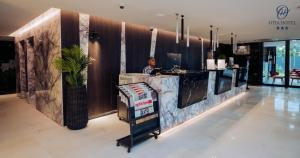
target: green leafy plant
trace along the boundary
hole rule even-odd
[[[60,72],[66,73],[66,77],[65,78],[67,83],[72,87],[78,87],[83,86],[86,79],[84,74],[84,70],[86,70],[87,66],[92,63],[95,60],[85,55],[83,50],[77,45],[74,45],[70,48],[66,48],[62,49],[62,57],[58,57],[54,60],[54,64],[57,70],[62,71]]]

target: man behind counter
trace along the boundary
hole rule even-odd
[[[155,58],[154,57],[150,57],[147,62],[148,63],[148,67],[147,65],[143,70],[143,73],[147,74],[151,74],[154,69],[155,69],[156,63]]]

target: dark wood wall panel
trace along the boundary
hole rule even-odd
[[[192,70],[200,70],[201,68],[201,60],[202,62],[201,55],[202,48],[201,44],[201,40],[198,39],[194,37],[190,39],[190,46],[188,49],[186,46],[186,37],[184,41],[180,41],[177,45],[176,42],[176,35],[174,32],[164,31],[158,30],[157,40],[155,53],[155,57],[157,61],[157,66],[163,68],[167,67],[167,53],[177,53],[182,54],[182,68]],[[209,41],[205,40],[203,44],[204,46],[203,51],[204,49],[204,62],[206,63],[207,54],[209,46]]]
[[[148,27],[141,26],[130,24],[126,24],[126,30],[125,34],[126,42],[126,69],[127,73],[139,72],[142,73],[144,67],[147,66],[147,60],[150,56],[151,38],[152,33]]]
[[[158,30],[156,45],[155,52],[155,58],[157,63],[157,67],[163,68],[167,66],[166,64],[167,58],[167,53],[175,53],[177,52],[176,45],[176,35],[170,32],[164,31],[162,31]]]
[[[66,48],[70,47],[75,44],[78,45],[79,45],[79,13],[75,12],[61,10],[61,42],[62,48]]]
[[[187,55],[188,53],[187,60],[186,58],[187,64],[186,64],[187,69],[192,70],[200,70],[201,68],[202,62],[202,57],[201,53],[202,51],[201,40],[195,38],[191,38],[190,41],[190,48],[189,46]],[[203,47],[204,55],[204,60],[203,61],[206,62],[207,55],[209,43],[208,42],[204,42],[204,49]]]
[[[79,45],[79,13],[75,12],[61,10],[61,48],[68,48],[72,46],[73,45]],[[67,84],[65,80],[65,74],[63,74],[63,109],[64,121],[67,112],[66,109],[67,91]]]
[[[120,70],[121,29],[121,23],[108,20],[100,18],[94,16],[90,16],[90,24],[89,31],[95,33],[100,37],[96,40],[89,40],[89,55],[95,59],[94,63],[88,67],[88,101],[89,117],[93,118],[116,109],[116,101],[118,92],[115,86],[118,84],[118,78]]]
[[[249,71],[248,78],[249,76],[248,82],[249,84],[256,85],[260,85],[262,84],[262,80],[263,70],[262,71],[263,65],[263,44],[262,42],[259,42],[255,43],[249,43],[250,47],[250,58]]]
[[[98,39],[89,39],[89,55],[97,60],[88,68],[88,101],[89,117],[92,118],[97,117],[116,109],[116,103],[118,92],[115,86],[118,84],[118,78],[120,70],[121,28],[121,23],[101,18],[95,16],[91,16],[90,19],[89,31],[98,36]],[[167,53],[182,53],[182,58],[183,68],[187,68],[191,70],[199,70],[201,67],[201,40],[195,38],[191,38],[190,43],[190,48],[186,48],[186,39],[178,44],[175,43],[175,33],[171,32],[158,30],[157,42],[156,44],[155,57],[157,61],[157,67],[165,68],[167,61]],[[143,69],[147,64],[147,60],[150,56],[151,38],[152,33],[148,27],[126,23],[126,69],[127,73],[141,73]],[[204,45],[204,56],[206,60],[209,42],[205,40]]]

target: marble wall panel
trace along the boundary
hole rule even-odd
[[[61,73],[54,68],[53,62],[55,58],[61,56],[61,13],[60,9],[51,8],[46,12],[41,15],[29,23],[24,26],[21,30],[14,34],[16,38],[16,44],[33,36],[34,42],[34,47],[29,49],[30,54],[28,60],[28,66],[34,69],[34,72],[30,72],[32,75],[28,78],[30,85],[34,91],[30,93],[35,95],[35,103],[37,110],[38,110],[59,124],[63,126],[63,115],[62,92],[62,82]],[[20,75],[24,70],[24,63],[23,51],[19,49],[20,65]],[[24,77],[20,77],[20,81],[21,87],[25,81]],[[42,23],[39,21],[43,21]]]
[[[80,47],[84,52],[84,54],[88,56],[88,51],[89,45],[88,47],[89,41],[89,22],[90,16],[87,14],[85,14],[79,13],[79,35]],[[87,74],[88,69],[86,69],[86,71],[84,73],[85,78],[87,79]],[[85,84],[87,85],[87,80],[85,80]]]
[[[123,22],[121,24],[121,55],[120,59],[121,57],[120,62],[120,74],[122,74],[126,73],[126,36],[125,38],[126,32],[125,33],[126,29],[126,24],[127,23]]]
[[[151,57],[155,57],[155,50],[156,46],[157,36],[158,31],[157,28],[154,28],[152,31],[151,43],[150,56]]]
[[[24,50],[25,51],[24,45],[22,41],[18,41],[17,43],[16,41],[16,45],[18,45],[18,48],[17,52],[19,59],[19,76],[20,80],[19,82],[20,86],[20,90],[19,97],[22,98],[26,98],[26,86],[27,82],[26,81],[26,76],[25,63],[26,61],[25,54]]]
[[[34,58],[35,58],[34,51],[33,39],[31,38],[26,40],[27,50],[27,74],[28,78],[27,83],[28,90],[27,95],[27,99],[30,104],[34,106],[36,105],[35,102],[35,79]]]

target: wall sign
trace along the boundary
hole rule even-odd
[[[279,5],[275,7],[274,12],[276,16],[276,20],[269,20],[269,25],[275,26],[276,29],[280,31],[288,30],[289,28],[289,26],[293,26],[296,25],[296,21],[294,20],[290,20],[289,21],[288,16],[291,11],[287,5]]]

